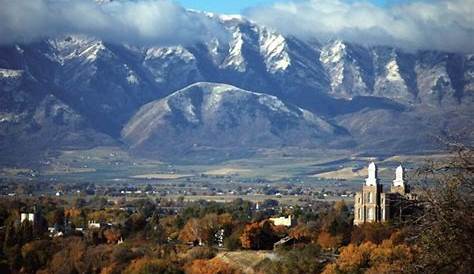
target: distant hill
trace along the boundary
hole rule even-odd
[[[226,84],[206,83],[196,83],[172,94],[160,100],[154,101],[142,107],[127,124],[122,131],[123,138],[129,145],[132,150],[142,155],[150,156],[154,154],[171,156],[177,153],[181,155],[188,153],[195,148],[207,147],[244,150],[268,147],[297,146],[317,147],[323,145],[328,145],[335,139],[349,137],[347,131],[330,123],[310,112],[293,105],[285,103],[274,96],[247,91]]]

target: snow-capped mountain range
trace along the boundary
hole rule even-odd
[[[465,140],[473,141],[474,55],[431,51],[407,52],[399,49],[379,46],[369,48],[339,40],[327,42],[304,41],[292,36],[286,36],[238,16],[207,14],[228,32],[227,38],[216,37],[206,42],[168,47],[141,47],[124,44],[112,44],[86,36],[76,35],[45,40],[28,44],[0,46],[0,151],[5,155],[68,147],[83,147],[124,142],[131,148],[146,151],[144,143],[154,148],[166,146],[167,152],[180,146],[178,141],[193,145],[213,146],[205,142],[208,136],[222,134],[216,146],[262,147],[288,145],[313,146],[327,145],[351,147],[355,149],[393,152],[429,149],[437,147],[431,137],[448,133],[461,134]]]

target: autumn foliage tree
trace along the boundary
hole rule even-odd
[[[159,224],[162,230],[164,235],[172,239],[177,239],[179,235],[181,226],[181,218],[178,217],[180,216],[167,216],[159,219]]]
[[[198,219],[197,218],[193,218],[189,220],[188,221],[180,232],[179,235],[179,240],[183,241],[184,242],[202,242],[203,239],[206,238],[205,232],[203,227],[201,227]]]
[[[129,265],[123,272],[123,274],[178,274],[183,272],[180,269],[168,261],[160,259],[156,259],[144,257],[132,261]]]
[[[367,273],[371,274],[398,273],[402,273],[406,271],[408,265],[409,265],[413,262],[415,254],[414,250],[405,244],[401,244],[395,245],[391,240],[387,240],[382,243],[383,244],[377,245],[371,242],[367,242],[360,245],[349,244],[348,246],[341,248],[341,252],[336,262],[330,264],[325,267],[323,274]]]
[[[342,237],[340,236],[334,236],[329,233],[330,232],[323,231],[321,232],[320,232],[317,238],[317,242],[322,248],[327,249],[334,249],[340,246],[342,241]]]
[[[21,254],[23,258],[24,266],[24,270],[29,273],[34,273],[38,270],[43,267],[47,264],[51,257],[57,250],[53,243],[47,240],[36,240],[38,241],[33,241],[26,244],[21,248]]]
[[[273,229],[273,225],[269,221],[265,220],[259,223],[257,222],[246,225],[240,239],[243,248],[256,250],[265,249],[272,249],[274,244],[278,239]]]
[[[295,227],[289,230],[289,236],[290,236],[298,241],[303,242],[307,242],[312,241],[310,240],[314,238],[317,233],[316,228],[314,227],[309,226],[305,224],[300,224]]]
[[[108,229],[107,229],[103,232],[104,236],[107,241],[108,244],[114,244],[118,242],[121,238],[122,237],[121,232],[119,229],[115,228],[110,228]]]
[[[412,221],[413,233],[412,237],[421,251],[413,268],[413,273],[471,273],[474,265],[474,148],[454,143],[448,145],[456,157],[436,162],[431,162],[417,171],[421,189],[418,202],[423,206],[423,214]]]
[[[179,234],[179,240],[186,242],[202,242],[211,245],[214,243],[214,236],[216,232],[220,229],[224,229],[227,234],[231,231],[233,222],[231,214],[216,214],[212,213],[206,215],[202,218],[193,218],[189,219]]]
[[[259,223],[253,223],[246,225],[242,234],[240,237],[240,240],[243,248],[250,249],[259,249],[261,245],[261,242],[260,237],[262,233],[262,229]]]
[[[203,260],[201,259],[195,260],[190,264],[185,267],[186,274],[239,274],[243,272],[232,267],[232,266],[218,258],[214,258],[210,260]]]
[[[125,221],[124,228],[127,234],[128,233],[135,233],[143,230],[147,223],[146,224],[146,219],[144,215],[140,213],[134,213]]]
[[[352,229],[352,221],[350,217],[350,213],[348,208],[344,201],[337,201],[332,208],[327,213],[322,216],[322,226],[321,231],[329,233],[333,237],[338,239],[341,244],[349,243]]]
[[[390,237],[394,231],[394,228],[387,224],[379,223],[366,223],[359,226],[354,226],[351,236],[351,243],[358,244],[369,241],[376,244],[379,244]]]
[[[86,271],[85,266],[82,260],[86,254],[87,248],[86,242],[78,237],[71,237],[66,240],[61,241],[58,245],[59,252],[55,253],[50,260],[48,264],[48,267],[45,273],[80,273]]]

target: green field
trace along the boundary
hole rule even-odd
[[[366,174],[365,168],[368,162],[374,160],[379,164],[380,176],[384,181],[390,181],[393,177],[394,168],[401,162],[409,170],[421,165],[426,159],[437,159],[447,157],[441,154],[408,156],[400,155],[383,158],[373,158],[361,157],[346,150],[313,150],[294,148],[286,148],[278,150],[260,150],[249,158],[230,160],[219,163],[198,165],[192,164],[172,164],[154,160],[134,158],[125,151],[117,147],[99,147],[88,150],[80,150],[62,151],[41,164],[41,166],[33,171],[25,167],[0,169],[0,178],[39,180],[64,182],[135,183],[199,182],[205,181],[215,183],[251,182],[280,183],[319,184],[323,186],[330,186],[337,182],[343,182],[348,186],[359,186]]]

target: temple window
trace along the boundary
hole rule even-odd
[[[373,208],[369,208],[368,211],[368,218],[369,220],[373,220],[374,219],[374,215]]]

